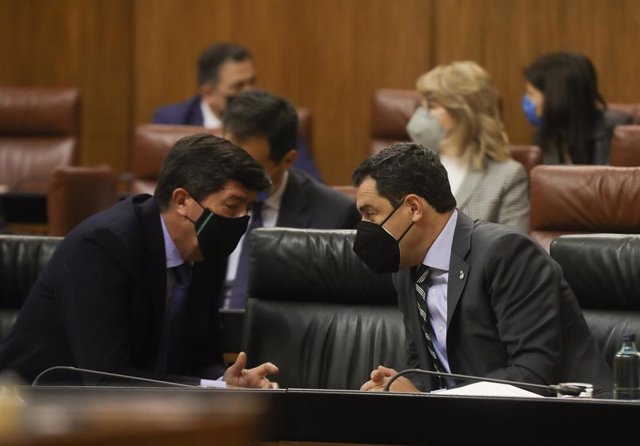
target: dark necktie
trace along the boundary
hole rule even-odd
[[[174,275],[174,282],[167,308],[165,348],[166,348],[166,371],[169,373],[179,373],[182,367],[185,338],[186,321],[186,304],[191,282],[191,265],[186,262],[178,266],[169,269],[170,273]]]
[[[253,207],[251,219],[243,240],[235,278],[231,286],[229,298],[229,308],[236,309],[244,309],[246,305],[248,278],[249,242],[250,235],[254,228],[258,228],[263,226],[262,217],[261,215],[264,202],[258,200]]]
[[[426,290],[427,288],[425,282],[429,274],[429,267],[422,265],[416,269],[416,274],[415,293],[420,322],[427,346],[428,351],[433,363],[434,370],[437,372],[443,372],[445,371],[434,349],[432,338],[432,331],[429,314],[426,302]],[[444,377],[437,377],[437,383],[440,388],[446,388]]]

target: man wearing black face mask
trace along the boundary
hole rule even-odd
[[[214,295],[224,279],[224,263],[247,227],[248,212],[258,193],[270,187],[270,181],[263,168],[244,151],[224,139],[209,135],[194,135],[180,139],[167,155],[154,196],[141,195],[128,198],[109,209],[85,220],[64,238],[28,297],[13,330],[0,348],[0,369],[12,369],[29,382],[41,372],[53,366],[72,366],[106,372],[193,384],[226,384],[248,387],[273,387],[266,375],[278,372],[270,362],[251,369],[245,369],[246,355],[241,352],[236,363],[225,371],[221,352],[218,313],[219,304]],[[76,373],[50,376],[56,382],[103,384],[105,379]]]
[[[374,271],[392,273],[407,332],[406,346],[411,360],[407,367],[541,384],[556,384],[560,382],[589,382],[603,394],[608,392],[611,382],[611,373],[591,335],[574,296],[563,278],[561,268],[532,239],[505,226],[472,219],[457,210],[444,167],[430,149],[414,144],[396,144],[363,162],[354,172],[353,179],[357,189],[357,204],[363,218],[358,227],[353,249]],[[392,390],[403,391],[431,390],[455,385],[446,379],[413,377],[409,380],[401,376],[392,385]],[[362,390],[380,390],[397,371],[381,366],[371,372],[371,380],[362,385]]]

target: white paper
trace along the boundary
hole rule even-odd
[[[436,394],[452,395],[481,396],[508,397],[544,398],[543,396],[520,388],[512,385],[482,381],[479,382],[460,387],[432,391],[431,393]]]

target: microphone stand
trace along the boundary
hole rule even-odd
[[[98,375],[99,376],[117,378],[126,379],[132,381],[146,382],[148,383],[161,384],[165,386],[183,387],[190,388],[197,388],[198,386],[189,385],[185,384],[139,377],[119,374],[88,369],[79,368],[71,366],[53,366],[42,371],[34,380],[31,385],[34,386],[38,386],[39,381],[42,377],[50,372],[58,370],[64,370],[82,373]]]
[[[584,386],[568,385],[545,385],[521,382],[484,377],[479,377],[468,375],[449,373],[444,373],[420,369],[406,369],[399,372],[388,380],[382,390],[388,392],[392,383],[401,376],[413,373],[423,374],[432,376],[445,377],[470,381],[482,381],[512,385],[518,387],[526,387],[549,391],[553,391],[562,395],[579,396],[581,392],[585,390]]]

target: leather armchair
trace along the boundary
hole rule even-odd
[[[146,193],[153,194],[161,168],[168,153],[178,139],[190,135],[198,133],[209,133],[221,137],[221,130],[214,130],[199,126],[152,124],[144,124],[136,127],[134,134],[132,171],[132,179],[130,187],[130,194]]]
[[[533,145],[510,145],[509,148],[513,159],[521,163],[524,167],[529,176],[531,171],[537,165],[543,164],[543,155],[542,150],[539,146]]]
[[[631,115],[633,119],[633,124],[640,125],[640,103],[609,103],[607,107],[611,110],[619,111]]]
[[[4,338],[13,324],[32,286],[62,239],[61,237],[0,235],[0,340]]]
[[[110,166],[106,165],[92,167],[68,166],[57,168],[53,173],[50,180],[47,199],[48,229],[48,234],[55,236],[64,236],[79,223],[86,218],[115,204],[118,199],[116,174]]]
[[[414,112],[419,107],[421,100],[421,96],[417,91],[405,89],[378,89],[374,91],[371,108],[371,135],[369,151],[370,154],[376,154],[385,147],[398,142],[410,141],[410,138],[406,131],[406,126]]]
[[[346,389],[358,389],[369,377],[371,370],[381,364],[402,369],[408,367],[404,344],[405,335],[401,312],[397,307],[396,295],[389,274],[376,275],[352,252],[355,230],[311,230],[280,228],[255,229],[250,237],[249,279],[248,300],[244,323],[243,347],[252,366],[269,360],[280,367],[280,372],[275,378],[282,387]]]
[[[550,254],[563,268],[565,278],[576,297],[591,331],[597,342],[607,363],[612,366],[613,356],[620,347],[623,334],[634,333],[640,338],[640,274],[640,235],[612,234],[591,234],[589,235],[566,235],[558,237],[551,243]]]
[[[80,96],[78,90],[74,88],[0,87],[0,184],[5,185],[11,192],[46,192],[49,178],[56,167],[74,164],[78,153],[80,109]]]
[[[640,166],[640,125],[622,125],[615,128],[612,140],[610,158],[609,164],[613,166]]]
[[[540,165],[532,169],[530,179],[530,233],[547,251],[553,238],[563,234],[608,233],[618,233],[627,234],[640,233],[640,167],[616,167],[589,165]]]

